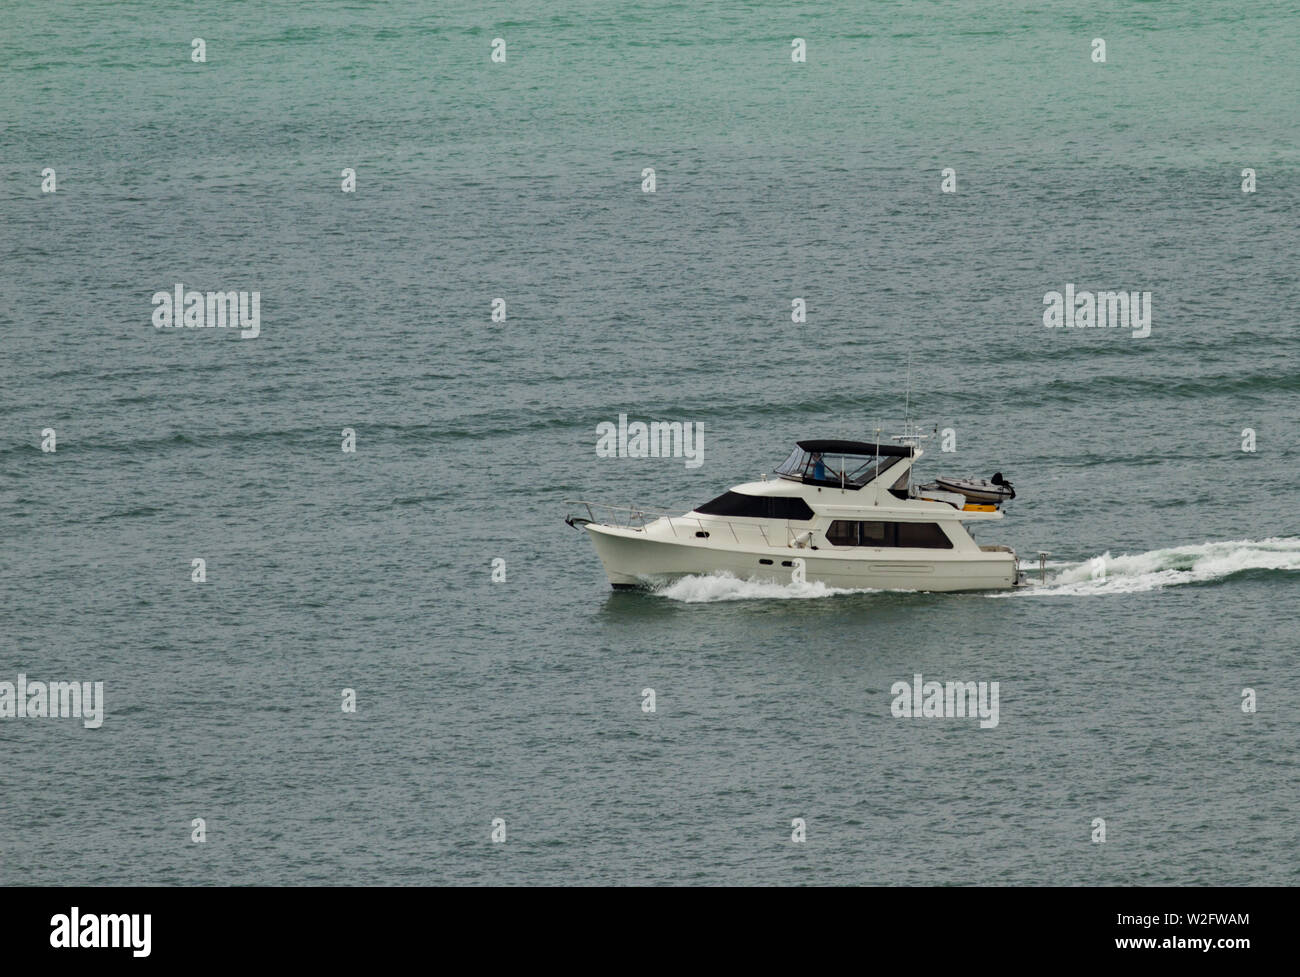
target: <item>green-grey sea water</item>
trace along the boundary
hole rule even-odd
[[[0,884],[1297,884],[1297,659],[1300,126],[1300,9],[1273,2],[502,3],[79,3],[11,0],[0,15],[0,681],[103,681],[105,722],[0,716]],[[956,433],[955,453],[929,442],[922,475],[1007,473],[1020,495],[978,541],[1050,553],[1047,587],[1015,594],[842,593],[699,578],[656,593],[611,593],[588,541],[563,524],[568,498],[689,508],[778,465],[798,437],[887,437],[905,421],[909,362],[911,418]],[[1043,327],[1043,295],[1066,286],[1152,292],[1152,333]],[[174,288],[260,291],[262,333],[154,328],[151,295]],[[1000,724],[891,716],[892,684],[925,679],[1000,682]],[[597,425],[619,417],[703,424],[705,463],[596,457]]]

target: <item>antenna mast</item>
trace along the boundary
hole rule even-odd
[[[927,439],[927,435],[920,434],[913,426],[910,415],[911,356],[911,350],[909,346],[907,362],[907,376],[905,402],[905,418],[904,433],[900,435],[895,435],[891,440],[897,441],[912,448],[911,455],[914,459],[920,442]],[[908,496],[912,495],[912,468],[909,464],[907,474]]]
[[[908,351],[907,364],[907,376],[905,400],[905,434],[910,432],[910,393],[911,371],[911,349],[909,345]]]

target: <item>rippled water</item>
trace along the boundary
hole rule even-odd
[[[104,681],[106,721],[0,719],[0,883],[1297,883],[1297,680],[1297,154],[1299,16],[1271,3],[1104,4],[1083,10],[1005,2],[788,5],[223,4],[198,12],[151,5],[19,4],[2,11],[0,387],[0,680]],[[869,437],[901,427],[910,356],[912,417],[957,434],[955,454],[930,443],[921,474],[1008,474],[1020,496],[978,541],[1012,544],[1037,578],[1036,551],[1051,551],[1044,587],[1016,595],[822,592],[715,579],[687,580],[659,593],[611,593],[587,540],[563,525],[566,498],[690,507],[779,464],[796,437]],[[193,288],[261,290],[262,334],[154,329],[150,296],[179,282]],[[1043,328],[1043,295],[1065,287],[1152,291],[1152,334]],[[938,681],[999,681],[1001,723],[894,718],[890,687],[919,673]],[[596,458],[596,426],[620,415],[703,424],[705,462]],[[808,63],[790,63],[793,36],[808,40]],[[942,168],[956,169],[958,193],[939,193]],[[1107,39],[1106,65],[1087,57],[1094,36]],[[188,60],[194,36],[207,40],[207,64]],[[356,168],[357,193],[340,193],[342,168]],[[791,819],[807,820],[808,842],[791,843]],[[496,36],[508,40],[506,64],[488,59]],[[357,714],[340,711],[342,689],[357,690]],[[40,192],[43,168],[56,169],[58,192]]]

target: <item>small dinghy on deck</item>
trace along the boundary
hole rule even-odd
[[[1005,480],[1001,472],[996,472],[991,479],[939,477],[932,483],[920,487],[922,491],[960,494],[967,506],[990,507],[995,509],[1005,502],[1015,498],[1016,494],[1012,484]]]

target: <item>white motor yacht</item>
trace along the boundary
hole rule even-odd
[[[803,440],[775,471],[775,478],[745,483],[683,515],[574,501],[566,523],[587,530],[613,588],[651,587],[688,575],[729,573],[740,579],[781,582],[819,582],[838,588],[929,591],[1006,589],[1021,583],[1016,554],[1006,545],[978,545],[964,524],[1002,520],[1001,507],[1015,492],[998,474],[995,482],[950,478],[924,486],[913,486],[910,469],[923,452],[914,438],[903,438],[901,444],[877,444],[846,440]]]

